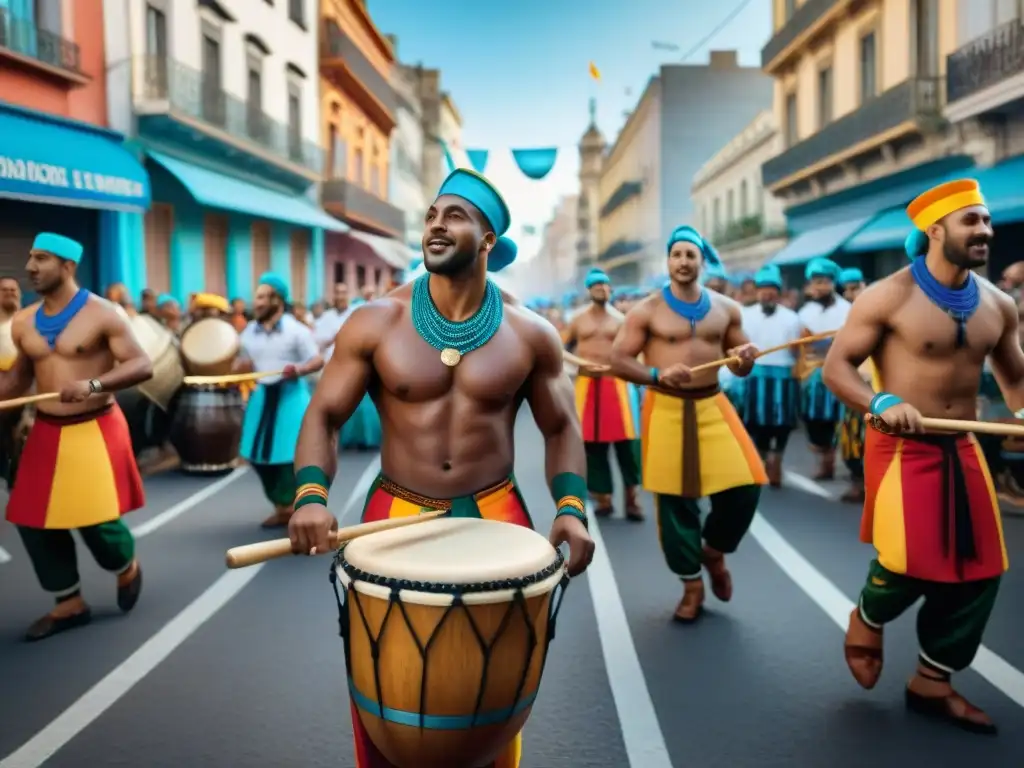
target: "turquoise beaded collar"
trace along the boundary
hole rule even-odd
[[[467,320],[460,322],[452,321],[443,316],[434,303],[429,291],[429,275],[423,275],[413,282],[411,306],[413,325],[418,334],[430,345],[441,352],[441,360],[447,367],[454,367],[461,361],[462,357],[487,343],[499,329],[503,318],[503,302],[500,290],[493,281],[487,279],[485,293],[480,308]]]

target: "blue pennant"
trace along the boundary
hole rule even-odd
[[[513,158],[521,172],[530,179],[537,180],[545,178],[554,167],[557,157],[558,148],[538,148],[534,149],[512,149]]]
[[[676,313],[690,322],[691,330],[695,330],[697,323],[705,318],[711,309],[711,301],[709,292],[702,287],[699,299],[694,302],[687,302],[676,297],[671,290],[671,284],[663,286],[662,292],[664,299],[669,307]]]
[[[47,342],[52,350],[55,346],[57,339],[75,316],[85,305],[90,297],[87,289],[81,288],[63,309],[54,315],[48,315],[44,312],[43,303],[39,306],[35,315],[35,325],[38,332]]]
[[[927,268],[924,256],[918,256],[911,264],[911,275],[917,285],[933,303],[957,322],[957,330],[956,347],[963,347],[966,343],[966,326],[967,322],[980,305],[980,292],[974,274],[969,272],[966,282],[958,288],[950,288],[938,282]]]

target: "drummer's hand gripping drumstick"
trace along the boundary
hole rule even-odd
[[[253,372],[207,376],[186,376],[183,381],[184,385],[192,386],[199,385],[217,385],[243,383],[253,381],[272,376],[279,376],[285,374],[284,370]]]
[[[61,393],[55,392],[45,393],[32,395],[6,400],[0,401],[0,411],[13,409],[40,402],[59,399]]]
[[[565,361],[580,368],[589,369],[595,371],[606,371],[611,369],[609,365],[595,363],[579,357],[567,351],[563,351],[563,357]]]
[[[759,358],[768,354],[789,348],[817,342],[829,339],[835,335],[838,331],[832,331],[804,337],[759,351],[755,358]],[[730,363],[739,363],[743,361],[738,357],[732,356],[692,367],[689,372],[692,374],[714,369]]]
[[[970,432],[1002,436],[1024,437],[1024,425],[1020,425],[1001,422],[989,422],[923,417],[921,421],[925,429],[934,431],[957,432]],[[895,434],[878,416],[869,416],[868,418],[874,428],[881,432],[889,434]]]
[[[228,568],[234,569],[246,567],[293,554],[290,538],[284,538],[262,542],[231,548],[226,554],[226,563]],[[343,543],[359,537],[383,531],[421,523],[439,518],[449,514],[450,510],[436,510],[414,516],[389,519],[345,527],[331,533],[331,547],[334,551]]]

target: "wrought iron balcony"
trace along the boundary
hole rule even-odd
[[[20,57],[38,62],[49,67],[77,76],[76,79],[84,76],[81,66],[79,45],[55,33],[41,28],[31,20],[22,18],[13,14],[7,9],[0,7],[0,49],[6,49]]]
[[[786,22],[769,40],[762,50],[761,55],[762,68],[768,70],[780,54],[787,49],[790,45],[824,16],[841,4],[845,4],[849,0],[808,0],[795,10],[794,14]]]
[[[807,168],[911,121],[918,122],[922,128],[928,120],[940,121],[943,104],[943,81],[936,78],[908,79],[864,103],[861,107],[831,123],[816,133],[793,145],[762,165],[763,184],[768,189]]]
[[[620,207],[631,199],[641,194],[643,187],[642,181],[637,180],[623,181],[609,197],[602,207],[599,213],[600,218],[604,219]]]
[[[329,72],[333,72],[346,81],[359,87],[377,103],[382,114],[376,116],[394,124],[394,116],[398,107],[398,100],[395,90],[388,81],[363,53],[355,42],[332,20],[325,20],[321,46],[321,65]]]
[[[294,128],[267,115],[261,107],[225,92],[219,82],[200,71],[166,57],[147,56],[139,58],[136,68],[135,98],[137,109],[153,115],[156,111],[177,112],[202,121],[238,139],[244,140],[270,152],[282,159],[319,173],[322,169],[321,151],[317,143],[301,138]]]
[[[404,235],[406,228],[405,214],[402,210],[348,179],[327,179],[322,186],[322,204],[327,208],[344,216],[350,215],[357,220],[397,235]]]
[[[969,96],[1016,75],[1024,72],[1024,23],[1018,18],[998,26],[986,34],[970,42],[947,57],[947,85],[948,101],[951,103]]]

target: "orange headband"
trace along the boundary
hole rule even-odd
[[[906,213],[917,229],[923,231],[951,213],[967,207],[986,204],[978,182],[970,179],[950,181],[937,186],[916,197],[906,208]]]

